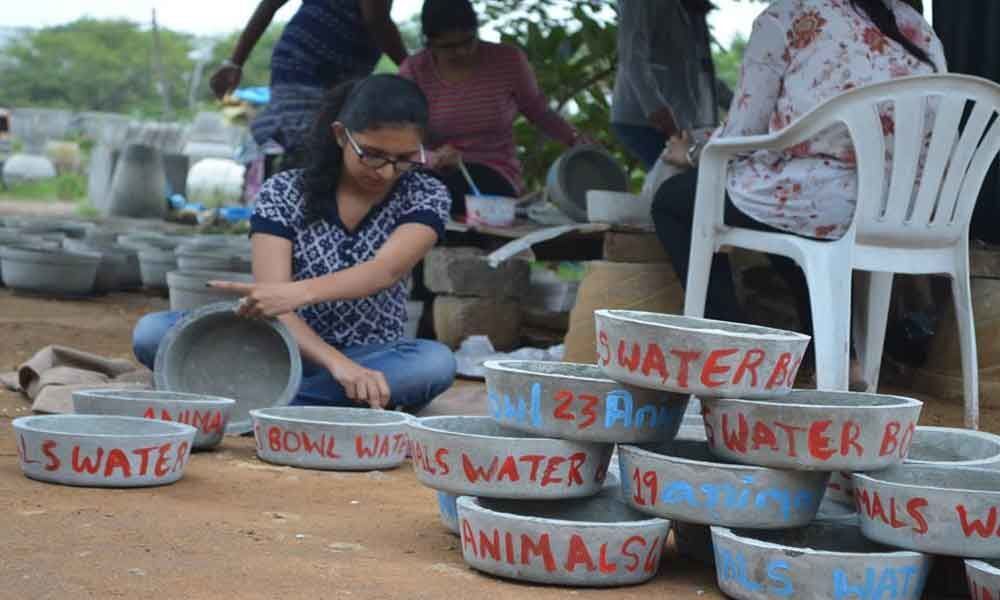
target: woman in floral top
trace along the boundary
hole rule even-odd
[[[756,19],[745,53],[739,90],[734,98],[727,122],[717,134],[721,137],[746,136],[778,132],[825,101],[852,89],[908,75],[928,74],[947,70],[942,45],[930,26],[910,4],[902,0],[777,0]],[[857,191],[856,163],[847,129],[841,125],[783,152],[760,151],[734,159],[729,167],[725,221],[729,225],[798,235],[823,240],[840,238],[852,223]],[[657,231],[682,282],[686,281],[697,174],[693,169],[664,183],[657,193],[652,212]],[[706,315],[735,322],[745,320],[734,293],[729,266],[724,255],[716,255],[711,272]],[[772,257],[777,269],[790,283],[798,296],[800,317],[811,331],[808,297],[803,276],[791,260]],[[691,148],[687,134],[673,138],[661,159],[678,166],[696,166],[699,147]],[[890,112],[882,117],[884,131],[890,138],[895,126]]]

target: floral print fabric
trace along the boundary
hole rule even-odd
[[[757,18],[745,53],[740,84],[727,121],[718,134],[722,137],[759,135],[779,131],[821,103],[848,90],[899,77],[934,73],[934,68],[916,58],[895,41],[885,36],[860,9],[855,9],[850,0],[778,0]],[[837,239],[850,227],[856,202],[857,186],[854,150],[845,127],[837,126],[806,142],[780,152],[761,151],[735,159],[730,165],[727,186],[732,201],[740,210],[755,220],[799,235],[823,239]],[[927,22],[913,8],[899,0],[885,0],[893,9],[902,34],[926,51],[940,73],[947,70],[942,45]],[[890,139],[895,126],[888,106],[882,115],[883,131]]]

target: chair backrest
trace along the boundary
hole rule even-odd
[[[852,232],[860,242],[901,247],[943,247],[954,243],[966,235],[978,194],[988,170],[1000,149],[1000,85],[981,78],[952,74],[901,78],[853,90],[828,101],[802,119],[814,121],[810,129],[819,130],[837,121],[845,124],[853,141],[858,167],[858,199]],[[881,117],[891,108],[894,121],[893,143],[890,155]]]

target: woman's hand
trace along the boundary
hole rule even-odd
[[[432,169],[438,169],[457,166],[462,156],[462,152],[450,145],[447,144],[435,150],[430,152],[428,156],[428,166]]]
[[[681,168],[692,168],[688,160],[688,152],[691,147],[692,142],[690,134],[685,130],[680,136],[675,135],[670,138],[664,151],[660,159],[669,164]]]
[[[234,64],[224,64],[217,69],[210,79],[210,87],[217,98],[221,100],[228,94],[235,90],[239,85],[241,80],[242,70]]]
[[[263,283],[246,283],[222,281],[211,281],[207,284],[213,288],[235,293],[243,296],[237,306],[237,314],[244,317],[255,318],[264,318],[275,317],[292,312],[301,307],[312,303],[305,282]]]
[[[328,368],[332,376],[344,388],[348,398],[359,404],[366,404],[372,408],[381,409],[388,407],[390,397],[390,389],[384,374],[376,370],[368,369],[345,357],[341,356],[332,361]]]

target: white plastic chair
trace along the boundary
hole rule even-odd
[[[963,75],[946,74],[902,78],[853,90],[824,103],[777,134],[715,140],[704,148],[701,157],[685,303],[685,315],[703,316],[712,256],[722,247],[739,247],[789,257],[804,269],[809,288],[819,389],[842,390],[848,387],[853,270],[867,272],[866,303],[855,326],[856,345],[870,389],[877,387],[893,274],[944,274],[951,277],[961,344],[966,427],[978,428],[978,370],[969,278],[968,229],[977,196],[989,168],[1000,149],[1000,129],[993,114],[1000,109],[1000,86],[987,80]],[[858,167],[858,198],[854,221],[845,235],[836,242],[819,242],[796,236],[729,227],[722,224],[727,165],[735,155],[761,149],[782,150],[810,139],[837,122],[846,125],[855,147]],[[893,106],[896,125],[892,164],[886,165],[885,140],[878,110],[883,103]],[[918,186],[918,165],[924,144],[925,125],[930,125],[932,135]],[[925,111],[928,101],[936,103],[935,110]],[[886,173],[892,173],[885,194]]]

